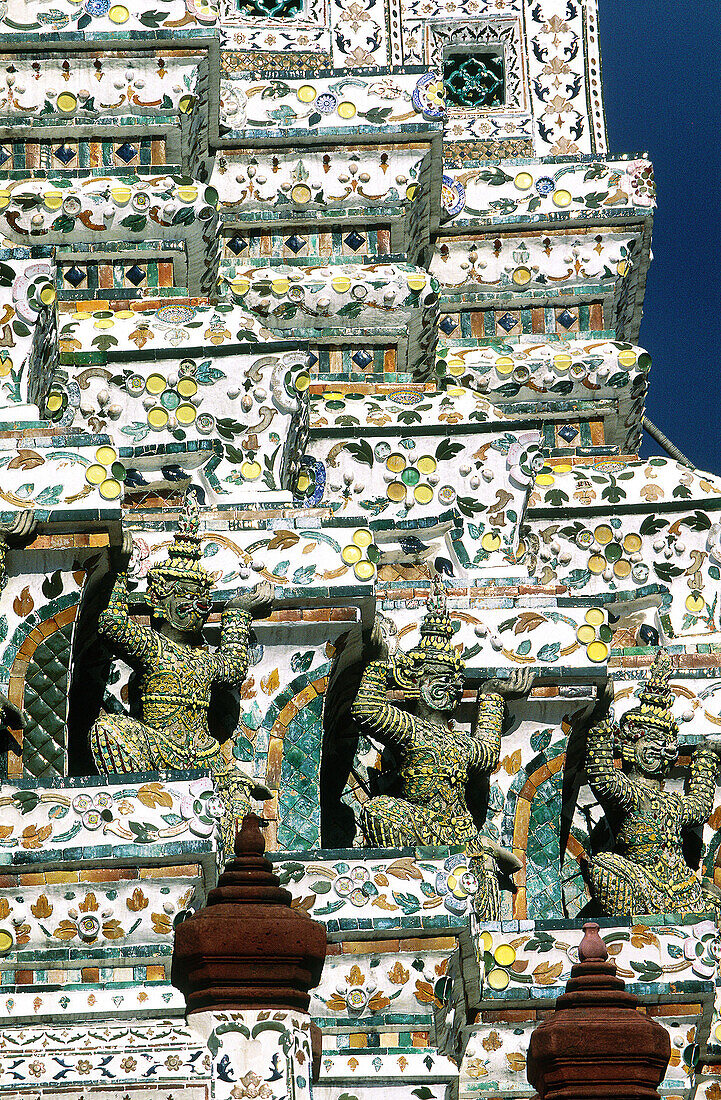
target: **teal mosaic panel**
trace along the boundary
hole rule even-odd
[[[562,797],[563,771],[561,770],[540,784],[531,803],[531,814],[528,833],[526,868],[527,911],[528,919],[549,919],[561,915],[561,886],[559,877],[560,855],[559,840]]]
[[[281,793],[279,807],[278,841],[281,848],[288,850],[307,849],[320,844],[320,812],[319,771],[322,730],[321,712],[324,696],[318,695],[311,703],[304,707],[288,726],[284,743],[284,751],[281,775]]]
[[[158,161],[158,154],[164,146],[164,139],[132,136],[116,141],[92,141],[86,138],[55,140],[23,140],[0,142],[0,168],[4,170],[34,170],[71,171],[96,167],[102,167],[119,169],[149,166],[154,163],[153,153],[155,152],[155,163],[164,164],[164,152]]]
[[[310,349],[310,366],[318,376],[334,374],[360,375],[365,376],[374,374],[383,375],[385,367],[385,348],[381,346],[366,345],[362,347],[350,347],[346,346],[341,349],[330,349],[326,347]]]
[[[603,310],[600,302],[594,301],[565,306],[533,306],[517,308],[512,304],[502,308],[473,309],[441,314],[439,328],[442,336],[452,339],[468,339],[491,340],[530,335],[562,338],[586,332],[605,332]]]
[[[106,260],[86,263],[79,261],[59,266],[57,280],[58,290],[67,295],[74,295],[84,291],[107,290],[120,290],[133,292],[138,290],[159,289],[172,283],[172,264],[166,261],[162,266],[156,261],[139,258],[137,262],[132,258],[111,263]]]
[[[282,850],[308,850],[320,846],[320,793],[319,784],[322,737],[322,710],[325,694],[316,694],[309,702],[302,706],[285,727],[278,813],[278,843]],[[266,772],[269,737],[281,712],[309,685],[326,676],[330,668],[330,661],[294,679],[274,700],[252,742],[254,773],[261,778]],[[246,755],[251,745],[245,742],[237,756]]]
[[[249,16],[277,18],[289,18],[300,15],[304,6],[302,0],[237,0],[237,10],[245,16]]]
[[[368,228],[360,226],[337,228],[330,227],[320,231],[300,226],[280,232],[254,232],[227,230],[223,240],[222,262],[230,266],[234,260],[262,260],[266,258],[275,262],[281,257],[288,262],[306,263],[310,260],[323,260],[340,257],[349,257],[353,258],[386,256],[390,254],[390,228],[382,227]]]

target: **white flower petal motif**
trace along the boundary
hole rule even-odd
[[[721,564],[721,523],[716,523],[709,529],[706,542],[706,548],[710,556],[717,564]]]
[[[684,957],[690,962],[693,972],[702,979],[710,979],[715,977],[720,948],[718,937],[718,931],[713,921],[707,920],[695,925],[692,929],[684,944]]]

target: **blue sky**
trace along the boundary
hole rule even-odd
[[[721,66],[719,62],[721,7],[717,0],[599,0],[603,79],[610,154],[648,151],[654,163],[659,198],[653,236],[654,259],[649,273],[640,341],[653,358],[646,415],[700,468],[721,474],[721,324],[721,277],[719,189],[721,170]],[[658,452],[658,446],[647,438],[644,453]]]

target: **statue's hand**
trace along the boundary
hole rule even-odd
[[[17,514],[9,524],[0,524],[0,537],[9,547],[21,547],[32,541],[37,529],[37,517],[31,509],[25,509]]]
[[[122,529],[121,534],[121,542],[117,545],[111,545],[110,550],[110,567],[112,572],[116,574],[127,572],[132,555],[133,549],[133,540],[132,533],[126,529]]]
[[[703,747],[708,748],[715,752],[718,757],[721,758],[721,734],[713,733],[706,735]]]
[[[389,649],[380,623],[376,620],[374,624],[369,638],[365,645],[364,654],[365,658],[368,663],[372,661],[388,661],[389,657]]]
[[[598,684],[596,699],[580,712],[574,723],[589,730],[607,718],[614,699],[614,687],[613,680],[607,679]]]
[[[26,724],[26,718],[22,711],[14,704],[12,703],[0,692],[0,729],[8,729],[15,730],[24,728]]]
[[[273,609],[275,597],[275,588],[272,583],[265,580],[260,582],[251,589],[245,592],[226,605],[229,610],[237,609],[250,613],[253,619],[264,619],[269,617]]]
[[[493,678],[483,683],[479,689],[479,697],[485,694],[492,693],[500,695],[507,700],[524,698],[528,696],[535,680],[535,672],[528,668],[512,670],[507,679]]]

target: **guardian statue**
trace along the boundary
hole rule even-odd
[[[511,674],[507,680],[489,680],[479,693],[476,719],[471,734],[454,729],[450,723],[462,700],[465,664],[452,642],[453,631],[442,584],[436,579],[421,628],[421,639],[415,650],[390,657],[380,629],[375,625],[365,655],[367,663],[351,713],[365,734],[393,750],[398,761],[399,796],[381,795],[370,799],[361,810],[361,826],[369,846],[467,845],[481,857],[483,912],[489,919],[497,915],[499,902],[494,872],[497,861],[510,871],[519,869],[519,860],[480,833],[467,803],[467,788],[487,776],[498,766],[505,698],[528,694],[534,676],[526,670]],[[412,713],[388,702],[388,687],[400,689],[413,707]]]
[[[601,689],[597,703],[589,717],[586,765],[589,784],[603,806],[621,816],[614,851],[598,853],[590,862],[591,892],[605,914],[615,916],[650,913],[695,912],[721,908],[721,900],[714,885],[702,882],[683,856],[682,836],[685,829],[705,824],[713,808],[720,744],[711,736],[692,755],[685,793],[665,790],[665,782],[678,757],[678,726],[671,714],[673,693],[668,684],[671,668],[670,657],[660,649],[641,692],[641,704],[625,713],[617,726],[607,714],[613,695],[612,685]],[[614,766],[615,749],[621,753],[622,770]]]
[[[273,587],[265,581],[224,606],[222,613],[220,649],[211,653],[203,643],[202,633],[211,609],[212,578],[202,566],[197,507],[190,498],[165,562],[154,566],[148,573],[148,599],[152,615],[149,628],[130,619],[126,575],[133,543],[126,532],[120,551],[113,556],[116,575],[107,609],[99,617],[99,632],[111,650],[138,671],[142,720],[102,712],[91,731],[91,746],[99,770],[106,775],[140,771],[204,769],[214,778],[225,807],[222,829],[226,850],[232,850],[235,822],[251,809],[251,797],[270,798],[268,790],[242,771],[233,757],[230,741],[222,745],[211,735],[208,724],[211,690],[216,683],[239,688],[247,675],[249,633],[252,620],[269,616],[273,606]]]

